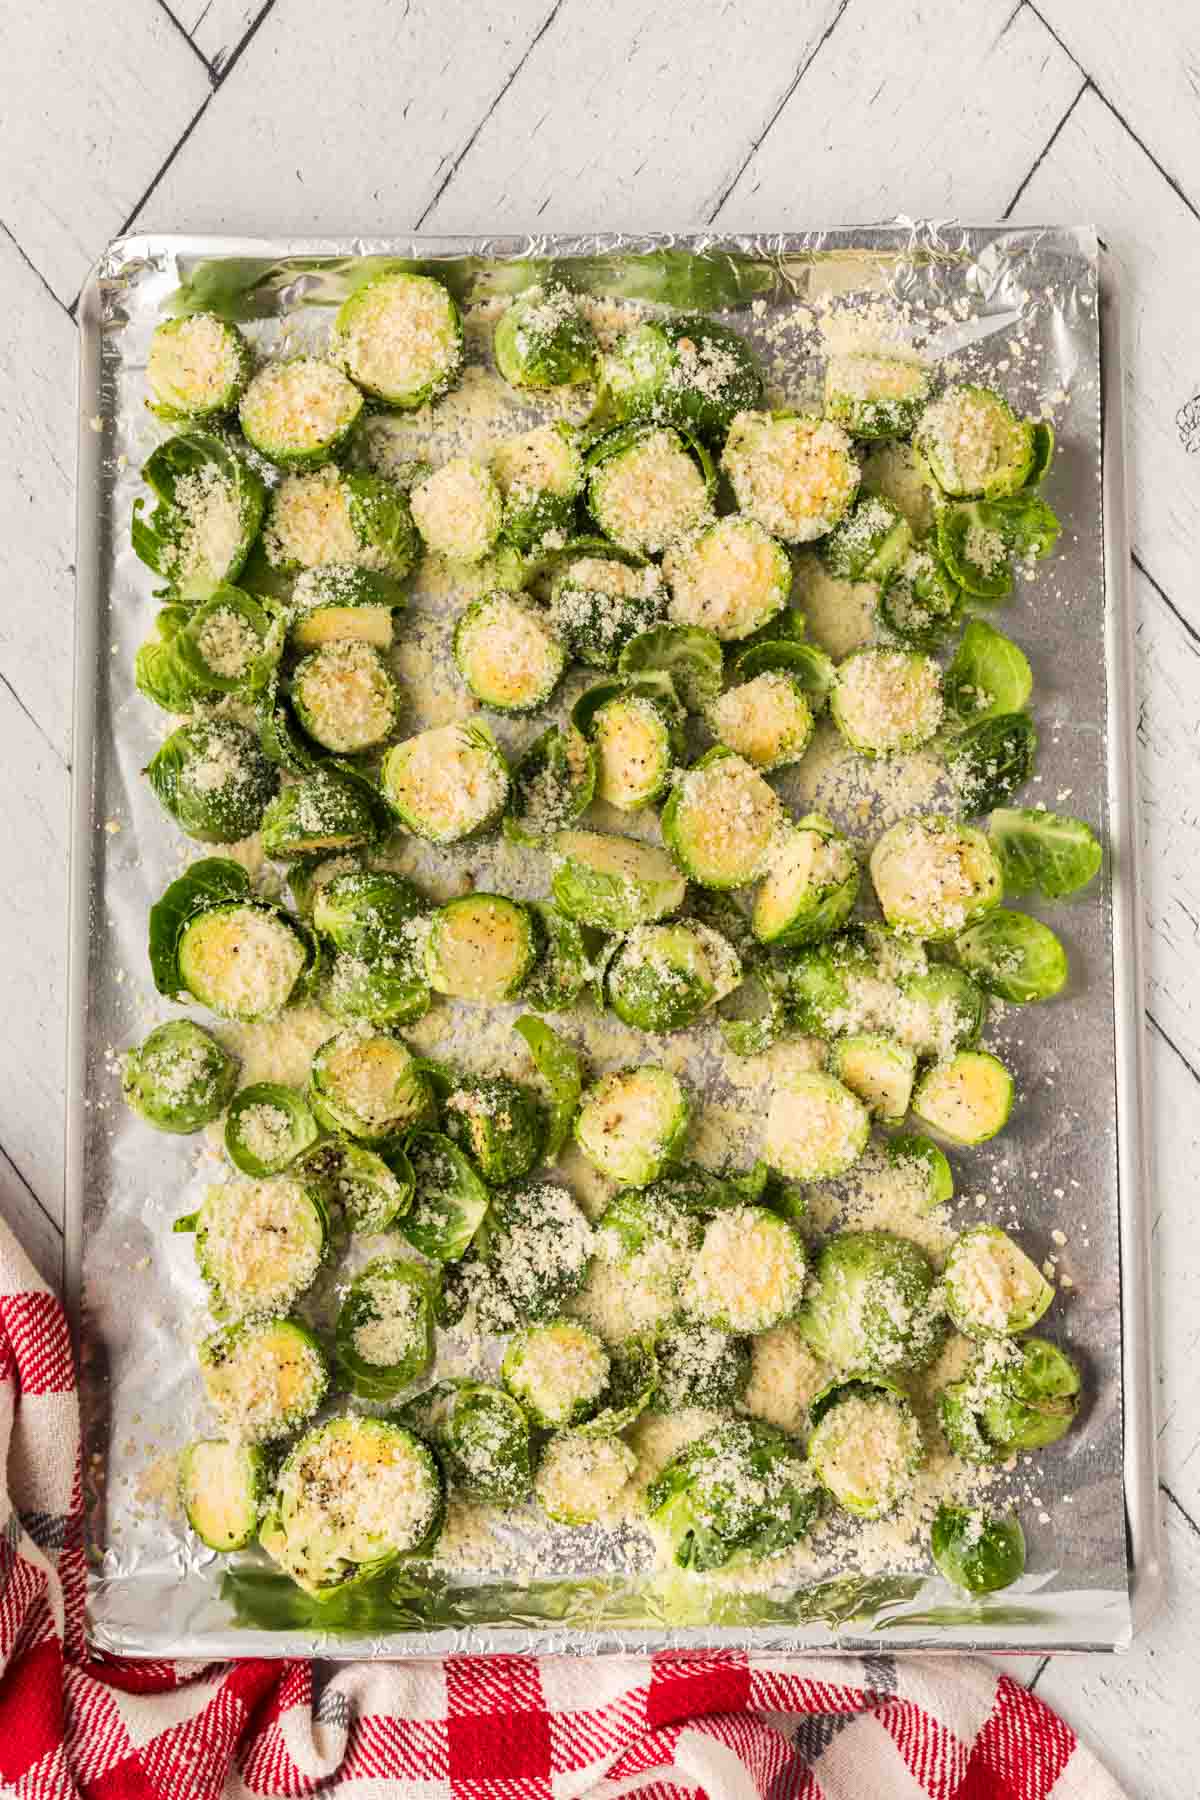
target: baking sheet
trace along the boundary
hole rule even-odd
[[[1105,417],[1102,455],[1101,289],[1096,239],[1088,229],[973,228],[919,225],[772,237],[262,242],[131,238],[110,247],[82,299],[81,433],[68,1203],[82,1362],[92,1641],[130,1655],[400,1655],[525,1648],[574,1652],[710,1644],[771,1648],[1116,1648],[1130,1637],[1133,1595],[1148,1605],[1156,1569],[1144,1194],[1137,1106],[1138,981],[1130,806],[1123,507],[1114,333],[1104,330]],[[1021,1101],[1001,1138],[956,1160],[960,1187],[989,1196],[979,1216],[1004,1221],[1016,1204],[1024,1238],[1049,1248],[1052,1229],[1068,1231],[1071,1291],[1056,1302],[1048,1326],[1084,1365],[1088,1405],[1075,1431],[1038,1466],[1037,1507],[1022,1506],[1031,1570],[1016,1588],[967,1610],[939,1580],[883,1570],[859,1582],[841,1572],[766,1599],[725,1597],[719,1615],[690,1616],[658,1587],[613,1577],[581,1548],[576,1579],[488,1579],[412,1594],[386,1618],[351,1612],[334,1633],[298,1598],[284,1629],[256,1629],[250,1585],[236,1608],[222,1592],[222,1565],[157,1504],[156,1474],[202,1421],[190,1342],[202,1294],[186,1244],[169,1237],[169,1221],[195,1204],[194,1145],[147,1132],[121,1105],[113,1055],[173,1011],[151,993],[143,949],[147,907],[196,848],[183,842],[138,775],[162,735],[162,722],[132,688],[132,654],[151,626],[153,578],[127,547],[138,465],[163,432],[143,409],[145,350],[164,301],[187,279],[235,306],[264,343],[277,335],[280,314],[320,327],[364,255],[435,264],[465,299],[519,290],[551,259],[588,292],[654,303],[665,296],[722,312],[759,344],[780,397],[802,399],[819,373],[817,336],[804,325],[829,308],[869,309],[886,300],[913,309],[940,354],[1012,390],[1014,345],[1022,345],[1022,383],[1051,398],[1061,447],[1046,488],[1065,531],[1035,590],[1021,583],[1009,617],[1034,666],[1040,785],[1026,794],[1091,819],[1114,846],[1103,877],[1082,899],[1047,913],[1072,953],[1072,986],[1053,1010],[1015,1009],[990,1036],[1017,1074]],[[729,1102],[718,1066],[689,1069],[713,1105]]]

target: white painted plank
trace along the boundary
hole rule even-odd
[[[1013,14],[1012,1],[903,0],[883,13],[868,0],[852,1],[718,215],[722,226],[770,230],[885,219],[900,215],[986,220],[1000,216],[1080,86],[1081,76],[1029,8]]]
[[[0,1152],[0,1219],[8,1225],[43,1279],[56,1289],[61,1286],[63,1245],[62,1235],[22,1182],[13,1165]]]
[[[68,777],[60,758],[6,690],[0,686],[0,842],[3,848],[4,879],[0,886],[0,1015],[6,1026],[0,1034],[0,1145],[53,1218],[62,1218],[63,1093],[65,1045],[66,890]]]
[[[413,0],[401,9],[382,0],[352,0],[336,7],[295,7],[284,2],[268,15],[137,221],[147,228],[282,234],[356,231],[363,234],[404,232],[419,220],[548,14],[553,0],[516,0],[503,10],[449,5],[446,0]]]
[[[4,597],[0,610],[0,672],[65,760],[69,753],[73,589],[75,408],[72,390],[76,335],[72,323],[5,236],[0,233],[0,289],[6,297],[6,329],[0,337],[0,464],[10,475],[0,487],[0,541],[5,546]]]
[[[5,171],[4,220],[37,268],[64,302],[72,302],[92,261],[117,231],[162,164],[211,86],[206,72],[155,0],[125,0],[119,7],[96,5],[81,9],[70,0],[48,0],[45,5],[5,7],[4,103],[0,110],[0,167]]]
[[[172,0],[171,10],[218,76],[255,20],[262,12],[269,0]]]
[[[808,0],[783,8],[762,0],[708,7],[665,7],[648,0],[600,0],[599,5],[567,0],[515,82],[490,118],[428,222],[437,230],[651,230],[703,225],[837,11],[837,0]]]
[[[1094,0],[1038,0],[1039,12],[1168,173],[1181,184],[1195,206],[1200,207],[1200,10],[1193,0],[1156,0],[1151,16],[1137,8],[1119,4],[1096,5]]]
[[[1197,597],[1195,545],[1200,541],[1200,461],[1184,452],[1176,423],[1177,410],[1200,390],[1200,366],[1196,354],[1196,296],[1200,291],[1200,225],[1099,97],[1085,94],[1023,194],[1013,217],[1021,221],[1093,218],[1115,258],[1125,309],[1125,348],[1129,410],[1134,540],[1143,561],[1181,610],[1200,628],[1200,601]]]
[[[1182,1518],[1177,1509],[1164,1499],[1168,1568],[1165,1608],[1126,1655],[1110,1658],[1078,1659],[1067,1656],[1052,1659],[1036,1690],[1039,1696],[1068,1719],[1133,1800],[1180,1800],[1196,1791],[1195,1770],[1200,1741],[1196,1720],[1196,1635],[1200,1614],[1200,1534]]]

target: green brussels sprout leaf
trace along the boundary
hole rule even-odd
[[[723,658],[720,640],[710,631],[697,626],[663,623],[637,634],[625,644],[618,657],[618,672],[624,676],[635,676],[651,670],[662,671],[670,676],[679,699],[688,712],[701,712],[720,693],[723,676]]]
[[[569,1136],[583,1086],[583,1069],[578,1052],[544,1021],[531,1014],[524,1014],[515,1021],[513,1028],[525,1041],[538,1071],[549,1088],[549,1119],[544,1152],[547,1162],[556,1160]]]
[[[966,726],[1024,710],[1033,688],[1032,670],[1022,650],[1011,639],[981,618],[968,619],[956,651],[943,677],[943,695],[947,711]]]
[[[1021,912],[1001,907],[996,909],[959,936],[951,946],[951,954],[986,991],[1006,1001],[1020,1004],[1050,999],[1064,988],[1069,974],[1068,959],[1063,945],[1050,927]]]
[[[448,1138],[436,1132],[420,1131],[408,1139],[407,1152],[413,1174],[415,1194],[414,1203],[399,1229],[416,1250],[438,1262],[454,1262],[465,1255],[483,1222],[490,1203],[490,1194],[464,1154]]]
[[[968,727],[947,743],[945,755],[948,768],[958,790],[964,812],[978,814],[1006,804],[1033,773],[1038,739],[1032,719],[1026,713],[1012,713],[986,719]]]
[[[180,936],[189,920],[210,907],[248,899],[250,892],[249,876],[241,865],[228,858],[206,858],[193,863],[182,876],[172,883],[150,909],[148,925],[149,959],[157,992],[172,998],[178,995],[183,985],[179,970],[177,950]]]
[[[1034,891],[1048,898],[1063,898],[1088,884],[1099,871],[1103,858],[1102,846],[1086,822],[1073,817],[1039,809],[998,807],[991,814],[987,836],[1002,870],[1006,892],[1014,895]]]

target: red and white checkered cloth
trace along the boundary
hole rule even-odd
[[[0,1470],[7,1468],[7,1492],[0,1486],[0,1793],[33,1800],[246,1800],[247,1796],[331,1794],[345,1800],[771,1800],[1122,1800],[1118,1789],[1062,1720],[1016,1683],[979,1662],[777,1659],[753,1664],[738,1654],[592,1660],[506,1657],[338,1666],[255,1659],[214,1666],[92,1660],[86,1652],[78,1406],[65,1316],[0,1221]]]

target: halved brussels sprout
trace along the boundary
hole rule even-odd
[[[534,711],[547,703],[564,670],[567,654],[550,629],[549,615],[528,600],[497,589],[471,603],[458,620],[453,639],[454,659],[468,688],[482,704],[496,711],[516,714]]]
[[[257,1179],[279,1174],[318,1141],[319,1128],[300,1092],[279,1083],[260,1082],[240,1090],[230,1103],[224,1130],[225,1151],[239,1172]]]
[[[783,971],[764,961],[754,961],[743,965],[743,981],[718,1006],[718,1025],[725,1043],[735,1055],[748,1057],[762,1054],[780,1039],[792,1024],[787,1001],[787,979]]]
[[[413,1247],[436,1262],[451,1263],[463,1258],[480,1228],[490,1204],[489,1192],[467,1158],[449,1138],[432,1131],[419,1131],[408,1142],[409,1157],[414,1183],[415,1201],[399,1228]]]
[[[972,1047],[978,1038],[987,1013],[987,999],[979,984],[961,969],[947,963],[934,963],[925,972],[902,979],[903,1012],[898,1022],[898,1035],[919,1056],[943,1061],[958,1050]]]
[[[880,1374],[924,1368],[934,1359],[944,1339],[946,1323],[934,1270],[924,1252],[913,1241],[883,1230],[843,1231],[827,1241],[817,1255],[810,1290],[797,1318],[798,1329],[814,1353],[836,1369]]]
[[[830,697],[830,714],[846,741],[864,756],[884,756],[914,749],[934,736],[942,722],[941,668],[933,658],[911,649],[867,648],[853,653],[838,666],[837,681]]]
[[[836,682],[837,672],[835,662],[822,649],[794,638],[782,639],[757,639],[735,657],[734,670],[740,676],[749,679],[766,672],[778,671],[788,673],[804,691],[814,716],[823,709]]]
[[[500,1387],[477,1381],[444,1381],[406,1406],[403,1415],[422,1436],[427,1437],[441,1455],[451,1487],[473,1501],[501,1506],[516,1505],[528,1498],[533,1484],[530,1424],[519,1403]]]
[[[595,764],[591,747],[581,733],[570,725],[565,728],[551,726],[529,746],[512,772],[509,807],[504,819],[504,834],[510,841],[528,847],[544,846],[585,811],[595,792]]]
[[[809,1181],[827,1179],[842,1174],[860,1158],[870,1136],[870,1113],[859,1097],[833,1075],[811,1072],[793,1072],[780,1079],[772,1092],[768,1111],[763,1155],[770,1168],[791,1181]]]
[[[173,952],[178,985],[201,1003],[222,1016],[245,1021],[277,1017],[297,992],[314,963],[314,942],[297,922],[280,909],[262,902],[251,901],[196,909],[180,927]]]
[[[1001,395],[987,387],[959,384],[948,387],[923,413],[914,431],[914,446],[944,493],[958,497],[994,497],[1016,493],[1029,481],[1034,465],[1034,442],[1031,422],[1017,417]]]
[[[999,1517],[976,1507],[961,1507],[942,1502],[932,1524],[930,1545],[933,1562],[947,1581],[970,1595],[981,1595],[1008,1587],[1024,1573],[1026,1553],[1024,1535],[1018,1518],[1012,1513]]]
[[[373,844],[379,835],[379,812],[361,786],[334,768],[319,767],[282,789],[265,811],[262,821],[263,850],[268,857],[285,859],[352,849]]]
[[[267,363],[251,380],[239,403],[239,423],[248,442],[265,457],[279,465],[296,467],[323,464],[343,446],[361,415],[364,403],[361,392],[331,363],[312,356],[301,355]]]
[[[983,1344],[964,1378],[945,1387],[939,1396],[941,1424],[953,1453],[975,1463],[1001,1463],[1018,1452],[1034,1451],[1059,1441],[1068,1432],[1080,1404],[1082,1382],[1079,1370],[1065,1352],[1043,1338],[1031,1337],[1023,1339],[993,1338]]]
[[[415,949],[374,953],[369,960],[362,955],[341,951],[335,953],[321,993],[321,1005],[337,1022],[349,1025],[361,1022],[380,1027],[395,1027],[409,1024],[424,1016],[431,1004],[431,991]]]
[[[425,947],[426,976],[435,991],[454,997],[492,1004],[515,997],[536,960],[538,944],[530,908],[503,895],[475,892],[446,903],[434,912]]]
[[[210,596],[195,609],[171,639],[171,652],[195,683],[197,692],[254,694],[266,685],[278,661],[282,647],[283,621],[235,587],[219,583]]]
[[[1003,807],[994,809],[988,824],[988,840],[1003,872],[1006,889],[1015,894],[1033,890],[1048,898],[1060,898],[1075,892],[1093,879],[1104,861],[1102,847],[1087,823],[1073,817],[1035,808]]]
[[[723,673],[723,660],[720,642],[715,634],[703,628],[679,623],[663,623],[641,632],[625,644],[618,659],[618,670],[621,675],[632,678],[661,672],[670,678],[672,689],[687,711],[699,712],[720,693]]]
[[[574,1126],[576,1141],[587,1158],[603,1173],[626,1186],[643,1187],[657,1178],[675,1157],[686,1134],[691,1108],[687,1093],[675,1074],[650,1064],[610,1072],[584,1092]]]
[[[862,931],[850,927],[810,945],[802,945],[787,958],[781,969],[786,982],[786,1004],[793,1028],[808,1035],[831,1038],[865,1026],[864,985],[874,982],[876,970]]]
[[[1034,687],[1031,668],[1021,648],[1003,633],[977,616],[968,619],[953,657],[943,676],[943,692],[947,710],[965,725],[1022,711]]]
[[[595,443],[586,456],[588,508],[603,534],[621,549],[635,555],[656,555],[711,522],[713,481],[711,462],[696,442],[671,429],[646,424],[620,427]]]
[[[885,1147],[885,1156],[891,1165],[919,1171],[926,1190],[926,1204],[928,1208],[944,1205],[953,1199],[955,1190],[952,1171],[944,1152],[929,1139],[919,1134],[910,1134],[888,1138]]]
[[[501,1381],[539,1429],[552,1430],[581,1423],[597,1410],[609,1380],[610,1358],[600,1339],[588,1328],[574,1321],[559,1319],[518,1332],[507,1346],[501,1368]]]
[[[921,1078],[912,1097],[912,1112],[922,1123],[953,1144],[972,1146],[986,1141],[1002,1130],[1011,1112],[1014,1091],[1012,1077],[998,1058],[986,1052],[964,1049],[948,1060],[933,1065]]]
[[[147,765],[145,774],[159,802],[187,835],[201,842],[232,844],[256,831],[278,784],[278,772],[262,753],[254,736],[244,727],[229,719],[211,718],[181,726],[166,739]]]
[[[886,583],[912,548],[912,532],[907,520],[895,504],[878,495],[866,494],[859,497],[847,514],[822,542],[819,553],[830,573],[841,580]]]
[[[352,755],[380,747],[395,731],[401,707],[400,689],[378,648],[359,640],[338,640],[311,651],[296,665],[291,678],[291,700],[298,719],[310,738],[325,749],[341,755]]]
[[[528,1091],[503,1074],[464,1078],[442,1100],[442,1118],[446,1136],[469,1155],[488,1185],[500,1185],[523,1177],[537,1162],[544,1140],[544,1123],[540,1107]]]
[[[491,469],[503,498],[502,533],[505,540],[521,551],[561,549],[569,537],[574,518],[575,503],[583,484],[583,465],[577,430],[557,421],[500,441],[492,451]]]
[[[368,1143],[381,1141],[422,1121],[430,1112],[431,1096],[428,1080],[404,1044],[391,1035],[364,1028],[350,1028],[327,1038],[314,1055],[309,1078],[308,1101],[317,1118],[326,1128]]]
[[[952,954],[986,991],[1012,1003],[1029,1003],[1048,999],[1060,992],[1067,982],[1069,971],[1067,953],[1052,929],[1026,914],[1002,907],[992,912],[953,941]]]
[[[835,422],[796,414],[742,411],[732,421],[720,461],[732,487],[740,510],[785,544],[806,543],[826,535],[839,523],[853,502],[859,483],[859,469],[849,435]]]
[[[329,1218],[317,1185],[301,1177],[293,1178],[237,1179],[208,1187],[198,1211],[176,1222],[175,1231],[194,1232],[197,1265],[212,1294],[211,1309],[217,1317],[255,1316],[286,1311],[315,1281],[328,1248]]]
[[[255,1444],[205,1438],[188,1444],[180,1458],[178,1481],[179,1498],[191,1528],[206,1546],[224,1554],[246,1548],[254,1541],[270,1485],[269,1466],[263,1453]]]
[[[962,610],[962,592],[941,561],[932,540],[916,542],[893,570],[882,590],[879,603],[879,617],[885,627],[895,636],[919,648],[936,642],[956,625]]]
[[[650,1402],[650,1411],[673,1413],[692,1407],[719,1410],[730,1408],[740,1401],[750,1379],[751,1355],[748,1339],[703,1323],[685,1323],[670,1327],[657,1338],[655,1348],[659,1379]]]
[[[742,976],[741,962],[735,950],[718,932],[698,921],[686,919],[673,922],[638,926],[625,938],[606,971],[605,990],[610,1007],[625,1023],[648,1032],[669,1032],[691,1023],[707,1008],[735,989]]]
[[[916,1074],[917,1058],[913,1049],[882,1033],[852,1033],[838,1040],[831,1049],[828,1069],[863,1102],[871,1116],[885,1124],[900,1124],[907,1113]]]
[[[559,284],[537,284],[516,297],[497,323],[492,340],[497,369],[505,380],[514,387],[542,389],[593,381],[598,350],[592,328],[582,316],[571,293]]]
[[[344,471],[331,463],[319,468],[287,475],[271,495],[262,542],[269,565],[286,574],[326,565],[351,565],[366,569],[398,583],[413,569],[420,546],[406,493],[394,482],[374,474]]]
[[[649,418],[661,423],[689,426],[706,439],[722,438],[735,414],[760,403],[764,381],[751,348],[734,330],[700,315],[646,320],[626,333],[603,365],[607,391],[621,419]]]
[[[908,520],[916,539],[922,539],[932,531],[935,521],[935,487],[924,464],[909,442],[892,440],[873,443],[863,465],[862,485],[863,491],[879,494],[896,505]]]
[[[969,596],[987,600],[1001,599],[1012,591],[1013,578],[1007,543],[997,524],[989,522],[983,503],[962,502],[944,506],[939,510],[937,528],[938,554],[951,577]]]
[[[465,456],[454,457],[413,487],[409,497],[413,520],[427,549],[456,561],[475,563],[482,561],[494,547],[500,532],[502,516],[501,491],[485,464]]]
[[[678,1453],[646,1490],[645,1506],[652,1528],[666,1536],[676,1565],[697,1573],[772,1556],[805,1537],[822,1509],[822,1491],[798,1443],[764,1422],[746,1419],[727,1422]]]
[[[801,760],[811,741],[815,723],[805,688],[793,673],[772,669],[728,689],[707,708],[708,723],[721,744],[757,768],[768,772]]]
[[[544,1155],[547,1161],[555,1160],[567,1139],[582,1090],[582,1065],[578,1052],[543,1021],[525,1013],[514,1022],[513,1028],[524,1039],[536,1067],[548,1090],[548,1119],[545,1132]]]
[[[675,722],[649,694],[617,690],[592,716],[589,734],[596,763],[596,795],[615,809],[628,812],[640,811],[659,798],[669,782],[676,746]]]
[[[135,685],[138,691],[168,713],[179,715],[189,712],[196,702],[215,698],[216,693],[182,661],[177,649],[177,640],[189,621],[189,609],[182,605],[163,605],[155,617],[155,634],[143,642],[136,653],[134,664]]]
[[[291,594],[289,636],[291,644],[300,651],[314,650],[331,643],[353,641],[371,645],[381,651],[389,649],[393,640],[393,614],[398,601],[395,586],[379,573],[350,564],[327,563],[303,570],[296,578]]]
[[[162,321],[153,331],[147,358],[146,378],[150,396],[146,405],[160,418],[170,422],[208,420],[233,410],[250,376],[253,361],[251,347],[237,327],[211,312],[201,311]]]
[[[672,914],[682,905],[686,894],[686,882],[662,850],[633,839],[594,832],[567,830],[554,839],[553,900],[565,915],[602,930],[623,932]]]
[[[526,1005],[539,1012],[558,1012],[567,1010],[575,1004],[588,981],[598,975],[592,959],[598,953],[597,934],[587,933],[576,921],[563,914],[551,901],[541,900],[529,903],[535,922],[535,935],[539,940],[537,958],[521,989],[521,998]]]
[[[884,918],[895,933],[931,940],[951,939],[997,905],[1003,897],[1003,878],[986,836],[978,830],[937,814],[904,818],[881,834],[870,857],[869,868]]]
[[[876,351],[860,350],[831,355],[826,366],[824,388],[824,414],[841,425],[856,438],[877,439],[908,436],[928,400],[931,373],[923,362],[911,355],[887,355]]]
[[[637,1468],[637,1455],[620,1437],[567,1430],[554,1434],[543,1448],[534,1481],[534,1495],[547,1517],[556,1523],[573,1527],[592,1523],[613,1511]]]
[[[279,1317],[242,1320],[209,1336],[199,1346],[198,1357],[205,1396],[225,1425],[242,1442],[255,1443],[282,1438],[295,1432],[320,1406],[329,1388],[329,1369],[323,1352],[313,1333],[298,1320]]]
[[[327,1200],[338,1207],[348,1229],[357,1236],[371,1237],[388,1230],[411,1206],[414,1194],[414,1177],[406,1152],[393,1141],[381,1146],[387,1158],[348,1140],[327,1140],[307,1154],[299,1168],[305,1179],[316,1182]]]
[[[121,1079],[123,1097],[131,1109],[156,1129],[177,1134],[192,1134],[217,1117],[230,1102],[238,1082],[238,1059],[225,1050],[207,1030],[185,1018],[158,1025],[139,1045],[127,1052],[122,1062]]]
[[[139,559],[168,582],[170,591],[186,598],[208,594],[215,584],[236,581],[245,564],[262,521],[266,490],[260,476],[220,437],[198,430],[173,437],[153,450],[141,472],[157,503],[149,518],[143,516],[144,501],[135,500],[131,525],[131,543]]]
[[[339,1310],[335,1330],[338,1366],[349,1391],[367,1400],[386,1401],[430,1370],[434,1355],[434,1311],[435,1279],[426,1265],[394,1257],[377,1257],[354,1277]]]
[[[974,1339],[1011,1335],[1033,1329],[1050,1305],[1055,1291],[1034,1263],[1004,1231],[996,1226],[976,1225],[959,1234],[951,1248],[944,1267],[943,1280],[947,1309],[953,1322],[963,1334]]]
[[[685,873],[707,888],[730,889],[748,884],[763,872],[771,844],[785,817],[778,798],[759,772],[742,757],[717,745],[677,779],[661,816],[663,840]]]
[[[508,1187],[494,1195],[489,1213],[475,1242],[474,1298],[477,1321],[481,1329],[507,1333],[520,1325],[544,1323],[560,1315],[566,1302],[582,1288],[596,1239],[593,1229],[566,1187],[550,1182],[536,1182]]]
[[[640,1343],[679,1315],[682,1283],[702,1239],[702,1225],[665,1192],[666,1184],[657,1182],[644,1187],[623,1189],[609,1202],[596,1226],[595,1253],[584,1286],[571,1309],[612,1344],[626,1345],[638,1333]],[[655,1386],[657,1371],[623,1367],[635,1391]]]
[[[338,308],[330,351],[346,373],[363,391],[390,407],[412,411],[442,396],[457,381],[463,361],[463,329],[456,303],[443,285],[429,276],[405,272],[379,274],[356,289]]]
[[[852,845],[823,814],[809,814],[774,839],[768,852],[765,875],[755,897],[751,920],[752,932],[759,941],[784,948],[815,942],[838,929],[852,912],[860,884],[860,870]]]
[[[1028,714],[1016,713],[981,720],[950,739],[945,752],[947,767],[956,786],[964,812],[978,814],[1006,804],[1033,773],[1038,740],[1036,728]]]
[[[894,1512],[911,1491],[917,1470],[925,1457],[919,1423],[904,1390],[887,1380],[860,1377],[830,1384],[809,1403],[813,1426],[807,1450],[814,1472],[841,1507],[861,1518],[876,1519]]]
[[[808,1268],[804,1244],[793,1224],[763,1206],[745,1206],[719,1211],[707,1224],[701,1246],[689,1270],[683,1292],[683,1308],[690,1319],[731,1332],[750,1336],[774,1327],[795,1316],[803,1298]]]
[[[574,658],[592,667],[613,670],[626,643],[664,618],[667,598],[658,566],[635,558],[625,559],[601,539],[569,550],[550,583],[550,611],[554,627]]]
[[[689,540],[670,547],[661,565],[670,590],[669,617],[678,624],[709,630],[721,641],[741,641],[762,629],[785,608],[792,585],[792,568],[785,549],[753,519],[734,514],[716,521]]]
[[[383,792],[403,823],[414,834],[441,845],[459,842],[495,822],[503,811],[509,795],[509,772],[503,756],[490,734],[482,726],[454,723],[425,731],[394,746],[385,755],[380,773]]]
[[[371,957],[380,952],[399,952],[411,946],[415,935],[414,921],[423,913],[425,902],[415,886],[405,877],[390,870],[334,869],[315,891],[312,906],[312,924],[319,934],[330,939],[339,950]]]

